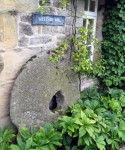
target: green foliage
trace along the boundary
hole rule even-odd
[[[96,88],[94,87],[90,88],[85,88],[84,91],[81,92],[81,96],[80,96],[82,100],[87,100],[87,99],[91,100],[95,99],[99,97],[99,93],[98,95]]]
[[[102,46],[102,55],[104,60],[105,60],[103,64],[105,68],[105,72],[102,73],[100,77],[102,85],[108,87],[116,87],[124,89],[125,81],[125,57],[124,59],[125,53],[125,13],[124,9],[125,1],[123,0],[114,0],[110,1],[107,1],[104,16],[103,33],[104,40]]]
[[[59,44],[57,49],[53,52],[52,56],[49,57],[49,60],[54,63],[54,62],[58,62],[59,60],[63,60],[64,55],[67,51],[68,47],[68,43],[66,42],[68,39],[61,41]]]
[[[42,14],[43,14],[47,11],[49,11],[49,8],[47,4],[46,5],[46,0],[42,0],[41,3],[43,4],[35,9],[40,12]]]
[[[93,33],[91,25],[89,29],[87,29],[84,27],[82,27],[78,28],[78,34],[77,36],[73,36],[68,39],[65,40],[61,42],[57,48],[52,54],[50,57],[50,61],[55,62],[59,62],[57,61],[62,60],[65,58],[65,54],[71,53],[70,54],[70,59],[69,57],[67,61],[69,61],[70,69],[75,72],[81,75],[92,75],[96,73],[98,74],[103,68],[102,67],[99,62],[101,61],[99,60],[96,62],[95,62],[90,59],[91,55],[91,51],[89,49],[89,45],[95,46],[95,50],[96,48],[98,51],[99,42],[98,44],[97,40],[94,38]],[[92,35],[89,37],[88,39],[88,35]]]
[[[123,90],[115,89],[109,89],[105,96],[99,93],[93,87],[92,89],[86,88],[81,94],[81,100],[77,103],[69,108],[67,112],[67,117],[66,115],[59,118],[56,122],[47,124],[42,127],[38,130],[32,128],[29,130],[22,128],[19,131],[18,135],[16,135],[16,139],[15,144],[12,144],[12,140],[14,136],[13,132],[10,130],[1,131],[0,138],[0,149],[3,150],[61,150],[118,150],[121,142],[125,142],[125,109],[124,111],[125,105],[125,93]]]
[[[47,5],[46,0],[41,0],[41,6],[37,7],[36,10],[40,12],[42,14],[46,13],[45,12],[50,10],[49,5]],[[61,0],[58,2],[61,9],[66,8],[67,4],[68,4],[69,0]]]
[[[65,116],[60,118],[59,121],[60,131],[62,131],[63,138],[63,142],[62,149],[72,150],[71,149],[75,148],[78,150],[83,150],[81,149],[88,150],[106,150],[110,149],[111,150],[115,150],[119,149],[119,144],[124,141],[125,141],[125,127],[124,110],[125,98],[125,94],[122,90],[110,89],[107,95],[108,96],[102,96],[102,94],[97,94],[95,90],[93,88],[91,89],[84,89],[86,90],[82,92],[82,94],[80,102],[70,107],[70,116]],[[93,96],[95,92],[95,96],[93,98]]]
[[[46,124],[46,125],[42,127],[37,131],[33,128],[31,128],[30,132],[26,129],[25,128],[21,128],[19,132],[19,135],[17,135],[17,144],[12,144],[11,147],[12,150],[34,150],[32,149],[41,150],[56,150],[57,145],[58,146],[61,146],[60,139],[61,141],[61,134],[54,129],[52,125],[53,124]]]
[[[70,0],[61,0],[60,2],[60,6],[61,8],[65,8],[67,5],[69,1]]]
[[[15,138],[14,131],[15,130],[9,129],[4,130],[0,129],[0,150],[9,150],[9,145],[12,143],[14,136]]]

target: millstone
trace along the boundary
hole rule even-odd
[[[50,122],[54,120],[62,113],[66,110],[68,106],[76,102],[79,98],[79,80],[77,75],[72,73],[70,73],[72,72],[67,70],[67,63],[61,62],[57,64],[50,62],[47,56],[40,55],[35,58],[31,61],[28,62],[22,70],[16,79],[11,93],[10,110],[10,114],[12,122],[18,127],[26,127],[28,128],[33,125],[34,126],[39,127],[45,123]]]

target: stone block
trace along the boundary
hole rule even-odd
[[[52,36],[48,35],[42,35],[40,36],[34,37],[30,39],[30,44],[33,45],[41,44],[45,44],[51,41],[52,40]]]
[[[4,11],[14,10],[15,8],[15,0],[1,0],[0,3],[0,12],[6,12]]]
[[[54,43],[56,42],[51,42],[47,44],[46,47],[46,51],[54,51],[57,47],[58,46]]]
[[[90,78],[86,77],[81,77],[81,91],[82,91],[86,88],[90,87],[94,85],[94,80]]]
[[[64,34],[58,34],[60,35],[56,35],[56,36],[58,40],[62,40],[67,36]]]
[[[68,10],[58,9],[58,10],[57,14],[61,16],[71,16],[72,14],[72,12]]]
[[[29,38],[23,37],[21,37],[18,42],[18,46],[21,47],[23,47],[28,46]]]
[[[58,28],[58,33],[66,34],[65,33],[65,27],[63,26],[64,27],[61,26],[59,27]]]
[[[58,33],[58,28],[55,26],[43,26],[42,29],[42,33],[45,34],[49,34],[54,35]]]
[[[25,22],[31,24],[32,19],[31,15],[24,15],[20,17],[20,21]]]
[[[45,13],[52,15],[57,15],[57,9],[54,7],[49,7],[48,12]]]
[[[17,35],[17,20],[16,16],[12,16],[11,14],[6,13],[4,14],[3,15],[3,37],[4,35],[3,40],[3,46],[5,49],[9,49],[14,48],[17,44],[17,38],[18,40]]]
[[[64,62],[60,62],[62,63],[55,64],[49,61],[48,57],[44,54],[40,55],[39,55],[35,58],[30,60],[22,71],[18,76],[14,84],[14,85],[13,89],[11,93],[10,114],[13,123],[18,127],[26,127],[28,128],[33,125],[37,127],[39,127],[45,123],[48,122],[53,121],[62,113],[66,110],[68,106],[76,102],[79,98],[79,80],[77,75],[73,74],[67,70],[67,64]]]
[[[3,35],[4,25],[3,20],[3,16],[4,15],[0,14],[0,42],[4,41],[3,40]]]
[[[72,27],[74,19],[73,17],[66,17],[66,22],[65,20],[66,25],[71,25]]]
[[[79,17],[83,16],[84,14],[84,0],[77,0],[77,9],[76,16]]]
[[[33,30],[33,32],[35,35],[42,34],[42,26],[32,26]]]
[[[26,36],[24,35],[29,36],[33,35],[33,33],[32,26],[28,24],[20,23],[19,26],[19,34],[21,35],[23,35]]]
[[[82,17],[80,18],[76,18],[76,27],[80,27],[83,26],[83,18]]]
[[[36,9],[38,6],[39,1],[37,0],[16,0],[15,2],[16,10],[20,11],[21,12],[26,12],[24,13],[28,12],[32,12],[37,10]]]
[[[72,28],[72,26],[66,26],[65,29],[65,34],[67,35],[71,35],[73,31]]]

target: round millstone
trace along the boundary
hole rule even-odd
[[[57,64],[50,62],[47,56],[39,55],[41,56],[38,56],[32,60],[28,61],[28,62],[24,67],[16,79],[11,93],[10,110],[10,115],[13,123],[18,127],[26,127],[28,128],[33,125],[34,126],[39,127],[45,123],[48,122],[55,120],[60,114],[66,110],[68,106],[78,101],[80,95],[79,90],[79,79],[77,75],[72,73],[72,72],[67,70],[68,64],[63,62],[61,62]]]

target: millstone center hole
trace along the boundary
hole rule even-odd
[[[61,110],[64,102],[64,97],[61,91],[57,91],[53,97],[52,98],[49,104],[49,109],[53,112]]]

